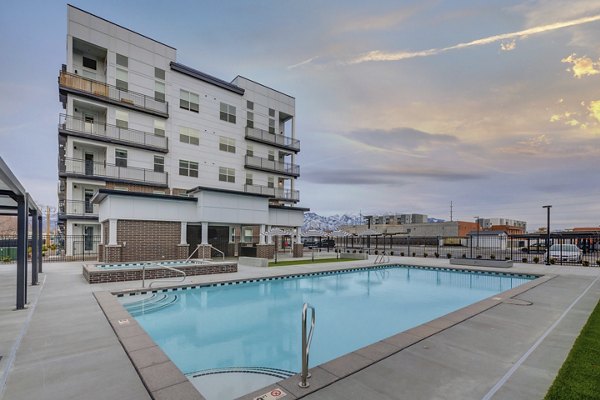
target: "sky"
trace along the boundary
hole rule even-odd
[[[581,0],[473,1],[454,0],[380,1],[292,1],[270,0],[213,2],[188,0],[155,1],[73,0],[73,5],[177,48],[179,62],[226,80],[242,75],[296,97],[296,137],[301,140],[300,165],[300,205],[322,215],[344,214],[418,213],[449,220],[452,201],[454,220],[474,221],[474,217],[501,217],[528,221],[528,231],[546,224],[546,204],[552,205],[552,229],[600,225],[600,1]],[[57,76],[66,59],[66,2],[43,1],[0,2],[0,154],[40,205],[57,205],[58,101]]]

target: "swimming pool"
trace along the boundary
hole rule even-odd
[[[461,271],[422,267],[386,266],[276,278],[271,278],[190,288],[186,290],[162,290],[119,298],[122,304],[178,367],[196,386],[206,398],[234,398],[300,371],[300,313],[304,301],[316,307],[317,323],[311,351],[310,366],[315,366],[483,299],[530,281],[533,276]],[[241,381],[240,375],[250,378]]]

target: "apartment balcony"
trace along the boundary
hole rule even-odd
[[[276,200],[295,202],[299,202],[299,191],[295,190],[288,190],[258,185],[250,185],[246,184],[244,187],[244,191],[247,193],[266,195]]]
[[[130,183],[141,185],[167,187],[168,177],[168,173],[155,172],[154,170],[134,167],[125,167],[86,160],[70,158],[66,158],[60,163],[59,175],[66,177],[81,177],[86,179]]]
[[[246,127],[245,139],[267,144],[291,151],[297,153],[300,149],[300,141],[283,135],[273,134],[261,129]]]
[[[118,144],[166,153],[168,152],[168,141],[166,137],[157,136],[151,133],[130,129],[121,128],[115,125],[98,122],[91,123],[77,117],[61,114],[59,124],[59,133],[95,140]]]
[[[98,205],[94,204],[81,200],[61,200],[59,203],[59,207],[58,218],[62,220],[67,219],[85,219],[98,220]]]
[[[168,103],[155,100],[154,97],[145,95],[131,91],[119,89],[115,86],[64,71],[61,71],[59,78],[59,88],[62,94],[64,92],[72,93],[131,109],[144,112],[161,117],[168,118]]]
[[[245,167],[251,169],[272,172],[280,174],[294,177],[298,177],[300,174],[300,169],[298,165],[294,164],[271,160],[259,157],[251,156],[246,155],[245,158]]]

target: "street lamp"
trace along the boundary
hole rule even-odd
[[[475,216],[476,226],[477,224],[476,230],[477,228],[477,234],[476,249],[479,249],[479,233],[480,229],[479,220],[480,217],[479,216]]]
[[[546,244],[546,253],[547,251],[546,260],[546,265],[550,265],[550,210],[552,207],[552,205],[546,205],[542,207],[547,209],[547,223]]]

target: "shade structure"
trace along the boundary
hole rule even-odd
[[[334,231],[327,234],[327,236],[334,238],[342,238],[347,237],[353,235],[350,233],[345,231],[337,230],[339,231]]]
[[[375,236],[382,235],[382,233],[372,229],[367,229],[363,231],[358,233],[358,236]]]
[[[326,234],[323,230],[312,229],[305,231],[302,235],[302,236],[307,237],[321,237],[326,236]]]

